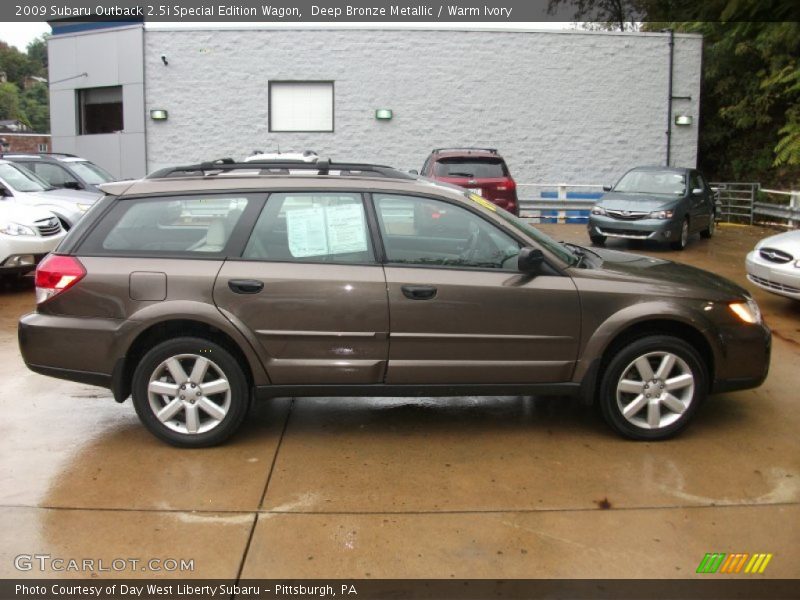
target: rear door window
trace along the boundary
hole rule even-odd
[[[361,194],[356,193],[326,192],[291,192],[271,194],[254,228],[243,254],[243,258],[270,261],[351,263],[355,264],[374,263],[374,255]]]
[[[503,178],[508,176],[508,171],[503,160],[496,158],[446,158],[438,160],[435,166],[435,175],[439,177],[465,177],[475,179]]]
[[[105,254],[162,254],[167,255],[182,254],[202,256],[218,256],[224,254],[233,232],[253,197],[234,195],[189,196],[126,200],[120,201],[91,233],[81,248],[82,252]]]

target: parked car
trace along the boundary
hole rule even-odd
[[[99,194],[99,185],[117,179],[104,169],[88,160],[71,154],[57,153],[4,153],[2,157],[28,169],[52,187],[79,190],[85,190]]]
[[[252,155],[244,159],[245,162],[261,161],[260,162],[271,160],[278,161],[290,161],[315,162],[319,157],[316,152],[309,150],[293,153],[283,153],[279,152],[271,153],[265,153],[256,149]]]
[[[439,148],[433,150],[426,160],[421,170],[420,174],[431,179],[457,185],[487,199],[491,202],[515,215],[520,214],[515,182],[510,173],[505,161],[498,153],[496,149],[484,148]]]
[[[716,211],[714,194],[702,174],[695,169],[660,167],[638,167],[627,172],[614,187],[606,186],[604,195],[591,210],[588,226],[589,237],[594,245],[603,245],[607,238],[622,238],[632,240],[652,240],[670,243],[671,249],[680,250],[685,248],[691,235],[697,232],[704,238],[711,238],[715,230]]]
[[[33,270],[46,254],[54,250],[65,236],[57,217],[48,211],[37,207],[30,207],[10,202],[0,202],[0,277],[22,275]]]
[[[97,193],[56,188],[48,184],[24,167],[4,159],[0,159],[0,200],[16,202],[30,206],[38,206],[51,212],[57,216],[63,229],[69,230],[95,202],[102,195]]]
[[[747,255],[746,260],[747,277],[753,283],[769,292],[798,300],[800,300],[800,230],[793,230],[765,238],[758,242],[754,250]]]
[[[36,269],[37,309],[19,320],[19,344],[26,365],[38,373],[110,388],[119,403],[130,397],[142,422],[156,436],[174,445],[196,447],[220,443],[239,427],[253,398],[297,396],[512,394],[571,395],[598,402],[608,423],[625,437],[648,440],[664,439],[684,428],[708,393],[756,387],[767,377],[771,338],[755,302],[743,288],[714,274],[665,260],[557,242],[476,194],[380,166],[330,163],[319,159],[299,175],[251,175],[253,163],[204,164],[164,170],[140,182],[105,184],[106,195]],[[229,207],[224,215],[190,218],[207,201]],[[228,177],[202,175],[227,171]]]

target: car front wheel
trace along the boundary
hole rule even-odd
[[[702,359],[693,347],[681,339],[664,335],[652,335],[638,340],[619,349],[609,362],[600,386],[600,407],[605,419],[616,431],[629,438],[640,440],[659,440],[668,438],[684,428],[707,393],[707,371]]]
[[[689,219],[687,216],[683,221],[681,227],[679,238],[677,241],[669,243],[673,250],[684,250],[688,243],[689,237],[690,236]]]
[[[175,446],[188,447],[207,447],[221,443],[239,427],[246,413],[249,401],[247,380],[241,368],[231,354],[219,345],[201,338],[183,337],[161,343],[152,348],[141,360],[134,372],[132,390],[133,402],[138,416],[147,429],[157,437]]]

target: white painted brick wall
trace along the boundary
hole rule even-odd
[[[469,145],[498,147],[519,183],[610,183],[632,166],[665,162],[667,101],[668,37],[660,34],[595,34],[579,32],[518,32],[379,30],[203,30],[145,31],[145,109],[162,108],[170,112],[166,122],[146,121],[148,169],[227,156],[242,158],[255,149],[293,151],[312,149],[335,160],[383,162],[403,169],[419,168],[431,147]],[[335,80],[335,133],[269,133],[267,86],[269,80]],[[694,166],[696,161],[702,40],[696,36],[676,36],[674,95],[692,95],[691,101],[674,101],[674,112],[694,116],[692,127],[673,127],[673,165]],[[392,108],[395,118],[388,123],[374,120],[375,108]],[[161,54],[168,56],[169,66],[162,65]]]

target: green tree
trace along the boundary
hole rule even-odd
[[[22,92],[20,96],[20,109],[34,131],[47,134],[50,130],[49,99],[48,88],[46,84],[39,83]]]
[[[16,85],[10,82],[0,83],[0,119],[21,119],[20,101],[18,89]]]
[[[20,51],[4,42],[0,41],[0,71],[5,72],[8,82],[16,83],[18,87],[22,87],[26,76],[31,75],[34,69],[28,56]]]
[[[29,43],[26,48],[28,58],[35,70],[34,74],[43,77],[47,77],[48,69],[47,40],[50,34],[44,34]]]

